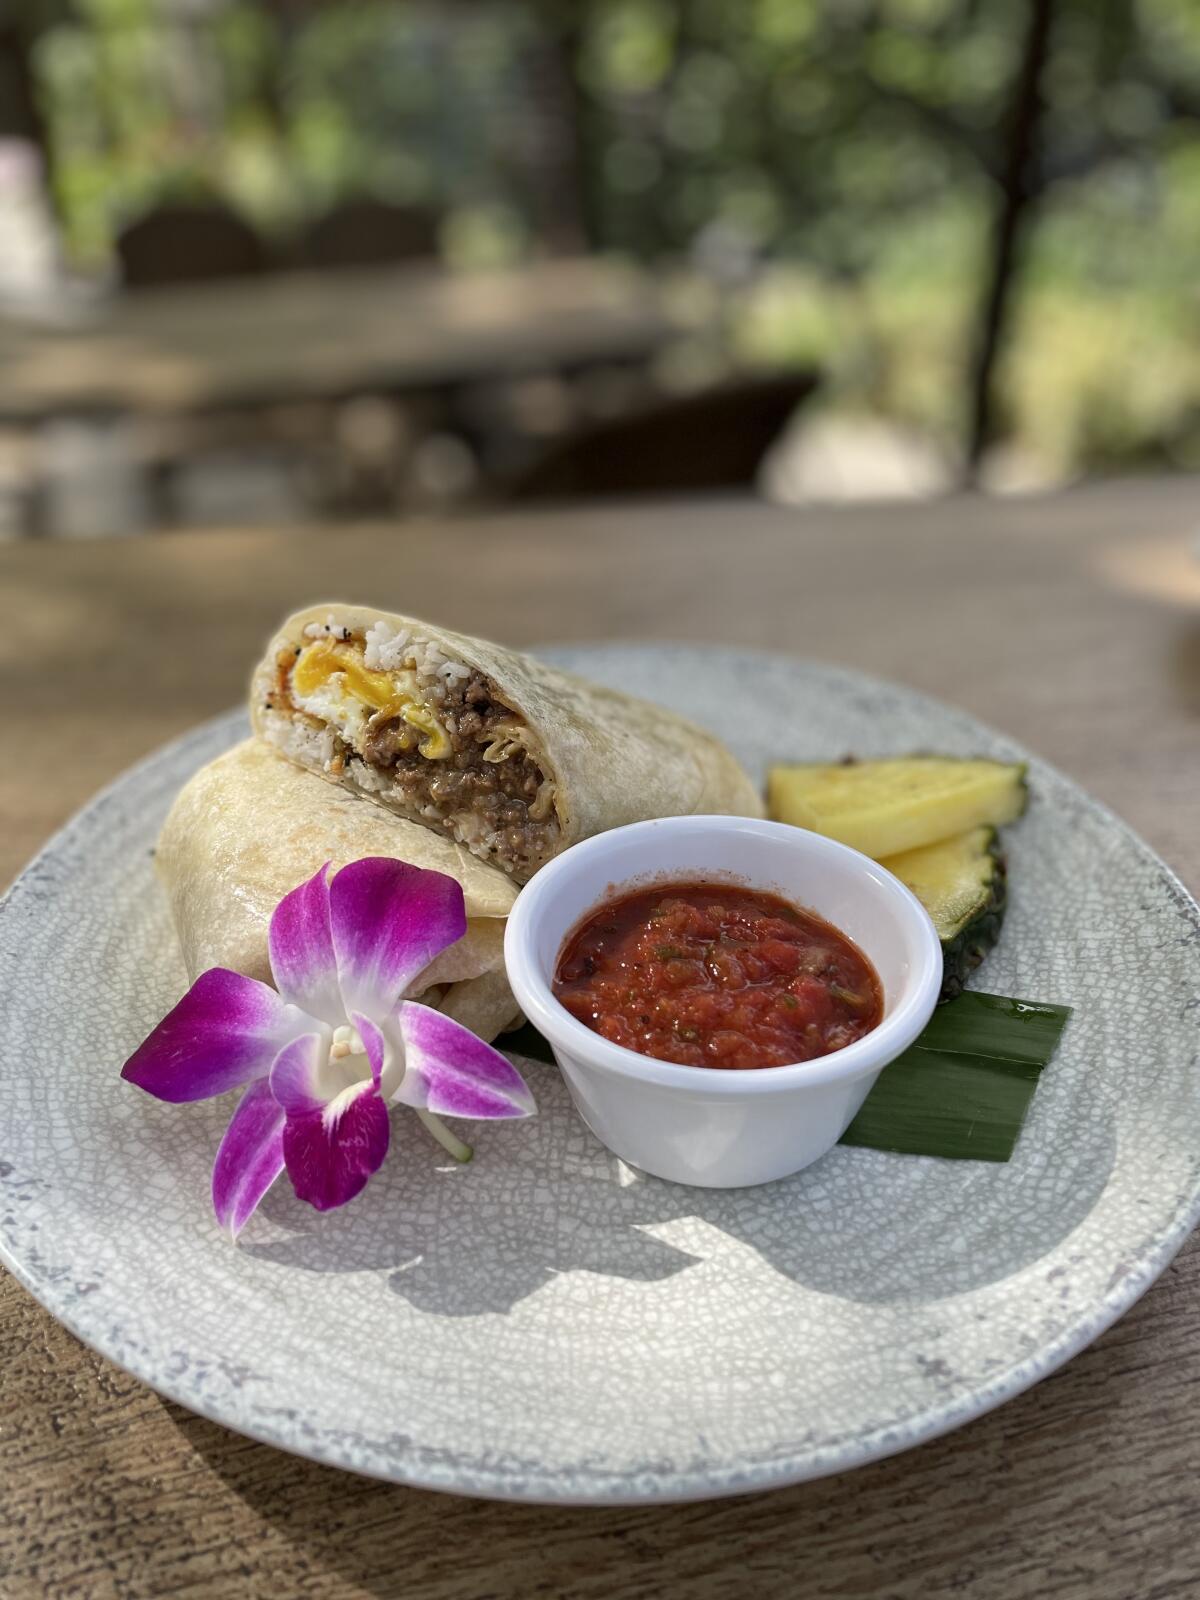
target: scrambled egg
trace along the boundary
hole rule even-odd
[[[304,647],[290,674],[293,697],[298,708],[335,728],[360,753],[371,721],[385,722],[399,717],[424,736],[418,746],[421,756],[437,761],[451,755],[450,740],[430,708],[422,703],[414,671],[379,672],[366,668],[359,645],[323,639]]]

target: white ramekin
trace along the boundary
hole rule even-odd
[[[688,816],[654,820],[615,829],[573,846],[537,873],[520,894],[508,919],[504,955],[512,988],[528,1019],[547,1037],[584,1122],[616,1155],[646,1172],[673,1181],[712,1187],[737,1187],[765,1182],[796,1172],[828,1152],[848,1126],[883,1068],[915,1040],[933,1013],[942,980],[942,955],[933,923],[917,899],[899,880],[865,856],[824,837],[783,824],[729,816]],[[820,915],[852,939],[872,961],[884,989],[884,1018],[875,1030],[851,1046],[810,1062],[757,1070],[707,1069],[662,1062],[611,1043],[574,1018],[555,998],[550,985],[565,937],[601,902],[657,880],[705,879],[736,882],[775,893]]]

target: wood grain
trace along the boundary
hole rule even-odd
[[[321,598],[362,596],[516,641],[621,637],[708,638],[824,657],[895,677],[954,701],[1011,732],[1087,785],[1144,832],[1195,888],[1200,882],[1200,608],[1184,574],[1197,501],[1193,484],[1148,481],[1018,504],[955,500],[922,509],[788,513],[732,501],[287,535],[222,532],[83,546],[26,545],[0,549],[0,676],[9,759],[0,766],[0,878],[5,878],[95,788],[159,743],[236,700],[261,640],[286,608]],[[1199,1255],[1188,1247],[1148,1297],[1098,1343],[1041,1386],[954,1435],[843,1477],[736,1502],[638,1510],[555,1510],[470,1502],[358,1480],[243,1440],[162,1400],[77,1343],[8,1278],[0,1287],[0,1594],[7,1600],[160,1596],[493,1597],[773,1596],[1102,1600],[1168,1600],[1200,1592],[1200,1436],[1191,1415],[1200,1386],[1194,1315]]]

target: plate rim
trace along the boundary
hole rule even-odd
[[[148,1360],[115,1358],[74,1307],[87,1304],[56,1295],[54,1278],[38,1278],[0,1235],[0,1263],[39,1304],[85,1346],[162,1397],[230,1431],[302,1459],[404,1487],[511,1503],[594,1507],[681,1504],[760,1493],[847,1472],[925,1444],[987,1414],[1050,1376],[1102,1335],[1155,1284],[1200,1222],[1200,1177],[1189,1192],[1184,1190],[1166,1226],[1156,1229],[1153,1244],[1075,1323],[953,1404],[826,1445],[819,1454],[750,1466],[683,1472],[668,1484],[654,1484],[609,1472],[598,1473],[592,1488],[577,1475],[580,1490],[564,1492],[555,1472],[527,1470],[518,1482],[507,1471],[452,1468],[454,1482],[421,1466],[418,1450],[408,1447],[415,1460],[399,1464],[374,1444],[375,1463],[351,1460],[317,1436],[300,1440],[265,1422],[231,1421],[217,1399],[188,1392],[152,1371]],[[1106,826],[1116,828],[1159,876],[1170,897],[1200,932],[1200,903],[1179,876],[1136,829],[1037,751],[961,708],[903,682],[820,659],[729,645],[706,647],[689,640],[619,639],[543,643],[530,649],[536,655],[624,648],[673,652],[694,650],[718,661],[737,658],[836,676],[861,691],[901,691],[907,698],[1005,744],[1063,786]],[[10,916],[42,864],[69,844],[138,774],[211,739],[218,732],[234,734],[246,711],[236,706],[187,729],[131,764],[75,809],[17,874],[0,898],[0,918]]]

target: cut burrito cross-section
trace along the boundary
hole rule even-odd
[[[568,844],[607,828],[650,817],[702,812],[761,815],[761,802],[748,777],[716,738],[666,710],[586,682],[517,652],[396,615],[336,604],[292,616],[272,642],[251,686],[255,728],[290,760],[455,840],[522,883]]]

